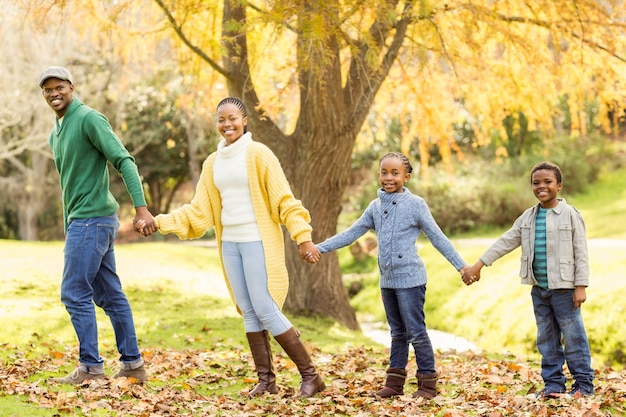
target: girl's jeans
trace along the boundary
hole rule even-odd
[[[222,241],[222,257],[227,276],[237,304],[242,313],[246,333],[268,330],[274,337],[284,333],[293,326],[280,310],[278,306],[269,293],[264,251],[261,241],[239,243]]]
[[[90,367],[102,366],[103,362],[98,349],[98,331],[94,303],[103,309],[111,321],[121,362],[132,363],[142,360],[138,345],[131,307],[123,291],[120,279],[116,272],[114,249],[114,243],[119,225],[117,215],[113,216],[72,220],[67,230],[64,254],[65,261],[61,289],[61,299],[69,314],[79,341],[79,360],[81,364]]]
[[[580,308],[574,310],[573,295],[574,289],[547,290],[537,286],[533,286],[531,293],[537,326],[537,347],[542,357],[541,368],[541,374],[545,384],[546,391],[553,392],[565,392],[565,377],[563,373],[563,366],[566,360],[569,369],[575,381],[572,388],[580,390],[583,394],[593,394],[594,388],[593,384],[594,374],[591,364],[590,349],[583,322]]]
[[[426,330],[424,308],[426,285],[416,287],[392,289],[393,288],[381,288],[381,294],[391,332],[390,367],[395,368],[405,369],[408,363],[409,344],[413,345],[415,353],[418,372],[428,374],[436,372],[434,354],[431,342]]]

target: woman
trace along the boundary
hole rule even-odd
[[[249,394],[253,396],[278,392],[276,384],[268,333],[272,335],[297,366],[302,378],[299,396],[310,397],[323,390],[325,385],[314,366],[296,331],[281,309],[287,295],[288,281],[281,225],[285,225],[293,239],[299,244],[300,254],[310,253],[319,260],[319,252],[311,240],[310,216],[299,200],[295,198],[278,160],[268,147],[252,140],[252,135],[247,130],[247,114],[243,101],[229,96],[217,105],[217,128],[223,138],[218,145],[217,150],[205,160],[193,201],[169,214],[158,215],[155,219],[159,231],[164,234],[173,233],[184,239],[201,238],[209,227],[215,227],[221,262],[231,296],[243,318],[246,332],[259,380],[258,384]]]

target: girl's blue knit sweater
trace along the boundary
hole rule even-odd
[[[374,230],[378,238],[378,260],[381,288],[410,288],[426,284],[427,280],[426,268],[418,252],[416,241],[422,231],[434,246],[458,271],[465,266],[465,262],[435,221],[425,200],[413,194],[405,186],[402,193],[388,193],[381,189],[378,190],[378,198],[372,201],[357,221],[346,230],[318,244],[318,248],[323,254],[351,244],[369,230]]]

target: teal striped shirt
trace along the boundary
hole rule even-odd
[[[537,214],[535,228],[535,232],[534,247],[535,245],[533,264],[532,264],[534,276],[538,282],[538,286],[548,289],[547,264],[546,235],[546,214],[552,208],[547,208],[539,207]]]

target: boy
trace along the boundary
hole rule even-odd
[[[562,187],[562,173],[558,166],[550,162],[541,162],[531,169],[531,183],[533,192],[539,202],[517,218],[512,227],[495,242],[463,276],[465,283],[469,285],[480,278],[480,270],[484,265],[488,265],[520,246],[522,250],[520,274],[522,284],[532,285],[531,295],[537,327],[537,347],[542,357],[541,366],[541,375],[545,385],[536,398],[555,398],[566,391],[563,366],[566,361],[574,380],[569,394],[576,397],[593,395],[594,372],[591,366],[590,349],[583,322],[580,307],[585,300],[589,277],[589,268],[585,226],[582,216],[578,211],[557,196]]]

